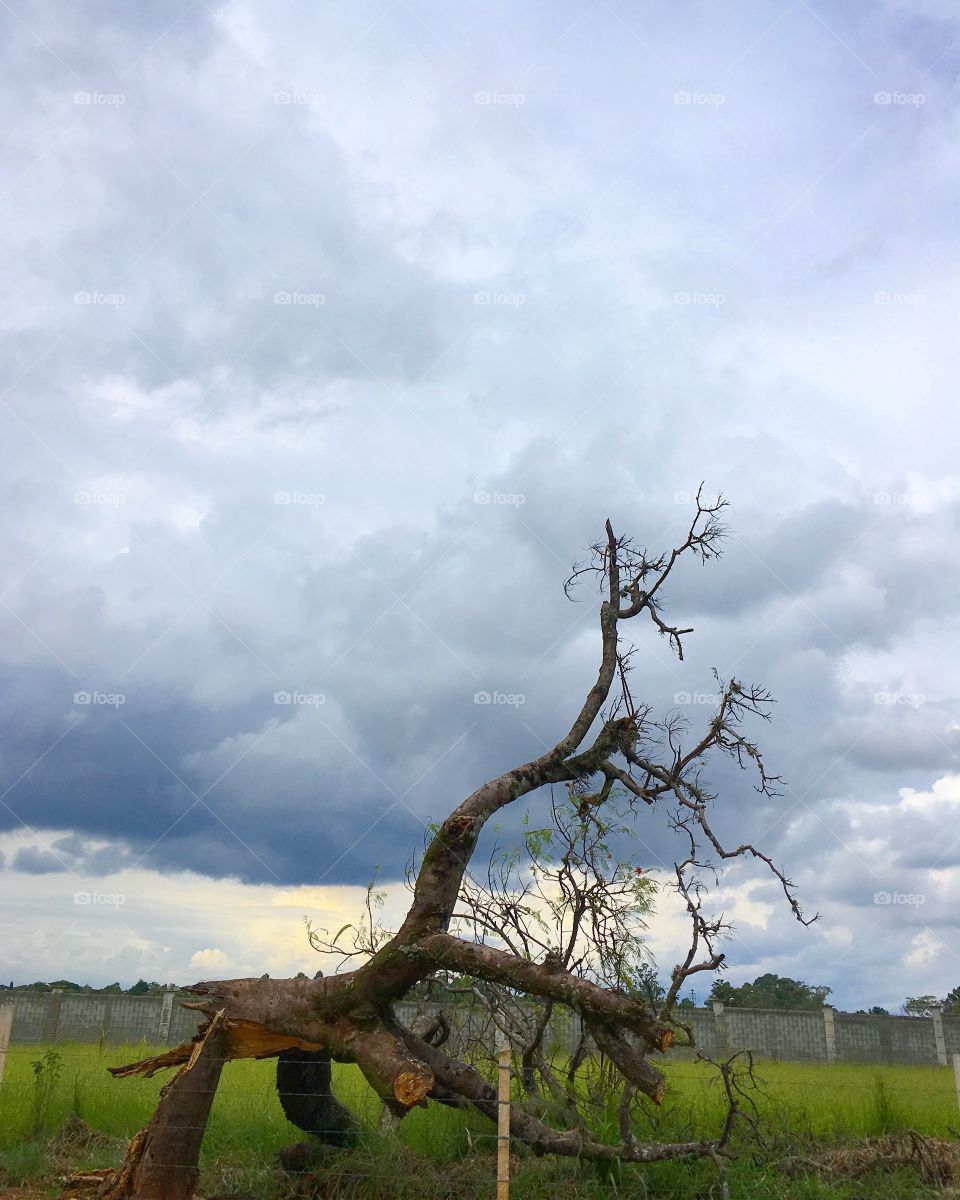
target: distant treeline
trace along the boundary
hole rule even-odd
[[[178,985],[170,983],[149,982],[141,979],[125,990],[118,981],[102,987],[78,984],[69,980],[60,980],[49,982],[38,981],[28,984],[16,985],[11,981],[9,985],[1,985],[4,990],[21,991],[46,992],[56,989],[73,993],[98,994],[149,995],[181,990]]]

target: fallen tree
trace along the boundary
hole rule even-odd
[[[694,973],[715,971],[724,960],[716,945],[725,923],[704,911],[708,882],[727,860],[752,855],[773,873],[797,919],[806,923],[790,881],[769,856],[749,843],[728,847],[716,836],[708,814],[715,797],[701,780],[705,759],[718,753],[754,770],[756,791],[775,797],[779,780],[767,772],[759,749],[741,728],[745,716],[769,717],[769,693],[732,679],[721,685],[717,705],[705,729],[688,743],[686,725],[674,711],[658,721],[649,706],[635,704],[628,682],[632,650],[620,642],[624,623],[647,618],[682,660],[684,637],[693,631],[667,622],[663,608],[663,587],[682,558],[710,561],[721,553],[723,498],[707,503],[700,492],[684,541],[667,553],[651,555],[607,524],[587,563],[575,569],[567,588],[594,580],[600,588],[598,673],[567,732],[545,752],[482,784],[436,826],[411,877],[412,899],[401,927],[387,934],[371,919],[366,938],[354,938],[362,965],[318,979],[238,979],[197,983],[191,988],[208,1020],[193,1043],[113,1072],[120,1076],[203,1062],[202,1048],[213,1032],[224,1059],[278,1057],[278,1088],[289,1116],[309,1132],[323,1136],[328,1121],[335,1140],[348,1138],[354,1121],[330,1092],[329,1063],[356,1063],[393,1117],[430,1102],[471,1106],[495,1121],[498,1108],[492,1078],[476,1055],[451,1053],[437,1024],[403,1025],[394,1013],[396,1003],[429,980],[454,980],[487,1007],[496,1025],[514,1040],[527,1100],[512,1107],[511,1134],[536,1152],[636,1163],[723,1153],[740,1104],[727,1067],[728,1118],[713,1136],[678,1144],[640,1138],[634,1118],[638,1097],[660,1104],[665,1077],[651,1060],[690,1033],[673,1014],[681,989]],[[682,840],[672,880],[690,919],[690,949],[673,970],[665,996],[652,998],[636,986],[637,966],[624,952],[636,920],[650,910],[639,882],[630,881],[608,843],[646,808],[655,811]],[[176,1126],[206,1120],[190,1090],[191,1070],[182,1070],[164,1090],[151,1126],[132,1141],[124,1167],[100,1189],[103,1197],[147,1197],[163,1161],[182,1164],[164,1183],[170,1200],[190,1195],[200,1138],[176,1143]],[[468,870],[487,823],[519,801],[545,788],[564,789],[568,800],[553,809],[560,856],[543,856],[543,841],[527,843],[530,858],[479,883]],[[619,1096],[619,1143],[603,1140],[596,1131],[596,1090],[582,1084],[588,1037],[603,1057],[602,1101],[615,1081]],[[583,1036],[562,1070],[544,1046],[544,1032],[556,1008],[570,1009],[580,1017]],[[341,943],[313,930],[311,937],[318,949],[337,950]]]

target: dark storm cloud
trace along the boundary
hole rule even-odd
[[[96,844],[74,833],[65,837],[56,838],[47,845],[32,845],[21,848],[14,854],[12,864],[14,869],[32,874],[60,873],[65,871],[77,874],[108,875],[122,869],[133,861],[133,855],[126,844],[120,843]]]
[[[533,496],[521,515],[470,505],[424,539],[394,533],[361,537],[355,549],[290,583],[297,636],[277,626],[271,602],[248,601],[245,623],[203,616],[194,628],[176,627],[137,667],[118,705],[109,704],[112,685],[99,688],[103,703],[75,703],[69,679],[62,680],[46,725],[38,728],[36,711],[7,733],[24,771],[58,735],[61,739],[11,795],[34,824],[55,828],[71,823],[101,835],[121,833],[151,863],[233,873],[250,880],[302,881],[332,868],[334,880],[357,878],[358,854],[331,865],[342,849],[362,835],[367,856],[396,873],[409,852],[417,821],[436,817],[490,774],[539,752],[565,729],[595,667],[597,604],[587,588],[573,605],[562,596],[563,563],[551,548],[566,536],[532,475]],[[691,737],[707,723],[716,685],[710,673],[713,663],[767,683],[781,699],[770,727],[757,723],[757,735],[792,790],[775,803],[757,798],[750,777],[719,761],[710,767],[722,800],[718,827],[782,836],[779,816],[799,793],[808,805],[833,792],[839,771],[849,780],[913,765],[940,771],[950,764],[950,741],[938,739],[930,726],[945,727],[950,710],[877,703],[875,690],[852,699],[838,694],[827,655],[812,670],[775,635],[758,641],[748,627],[731,631],[725,612],[718,622],[706,614],[680,665],[647,627],[630,628],[640,646],[637,692],[690,721]],[[193,687],[231,664],[214,706],[149,680],[162,660],[182,665]],[[700,608],[707,608],[711,584],[736,568],[725,559],[704,571],[690,563],[678,578],[699,581]],[[586,531],[603,497],[586,494],[567,513],[567,525]],[[854,587],[831,602],[856,626],[862,592]],[[88,631],[103,665],[111,656],[107,629]],[[474,696],[486,692],[518,697],[517,703],[483,706]],[[802,614],[803,629],[819,624],[815,593]],[[789,609],[793,590],[779,586],[773,601]],[[160,624],[138,635],[149,646],[166,628]],[[233,669],[243,676],[244,697],[232,694]],[[668,595],[671,612],[685,621],[688,609]],[[800,516],[792,524],[795,545],[803,543]],[[778,614],[768,609],[763,620],[775,630]],[[865,629],[873,614],[870,604],[858,623]],[[338,597],[355,597],[357,606],[344,608]],[[339,848],[327,856],[319,842]],[[274,702],[289,692],[292,704]]]

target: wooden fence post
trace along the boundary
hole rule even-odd
[[[511,1069],[511,1048],[505,1040],[500,1046],[498,1056],[498,1123],[497,1146],[497,1200],[509,1200],[510,1164],[509,1160],[510,1144],[510,1091]]]
[[[11,1033],[15,1006],[11,1003],[0,1005],[0,1083],[2,1083],[4,1072],[6,1055]]]

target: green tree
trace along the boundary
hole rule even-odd
[[[943,1009],[945,1013],[960,1015],[960,985],[949,991],[943,1001]]]
[[[148,982],[141,978],[128,990],[128,995],[143,995],[149,993],[151,986]]]
[[[657,976],[655,968],[650,963],[641,963],[634,973],[631,982],[634,991],[646,1000],[650,1007],[656,1009],[665,1002],[666,990]]]
[[[751,985],[745,984],[740,988],[735,987],[725,980],[718,979],[713,982],[709,996],[711,1001],[733,1006],[742,1006],[739,1002],[745,992]]]
[[[932,1012],[940,1007],[940,1001],[933,994],[925,994],[917,997],[907,997],[902,1006],[902,1010],[905,1015],[920,1016],[930,1016]]]
[[[811,986],[801,981],[769,973],[761,976],[749,983],[736,987],[723,980],[716,980],[710,992],[710,1000],[734,1007],[756,1009],[761,1008],[791,1010],[813,1009],[822,1007],[831,991],[829,987],[822,985]]]

